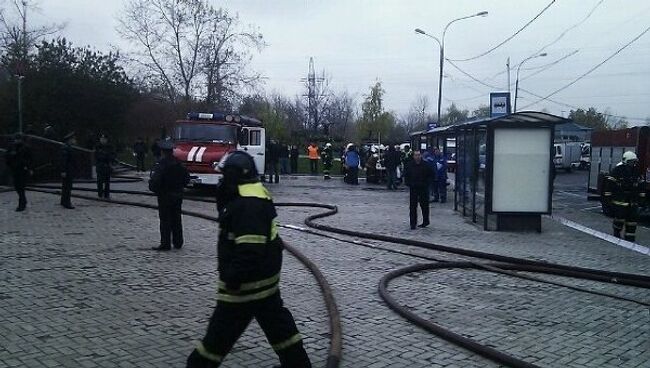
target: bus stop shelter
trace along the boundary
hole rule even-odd
[[[535,230],[541,233],[541,215],[551,214],[552,184],[554,178],[553,149],[555,124],[568,122],[565,118],[541,112],[528,111],[472,121],[453,126],[452,130],[455,136],[457,169],[455,174],[454,209],[471,218],[474,223],[483,222],[484,230],[510,231],[515,230]]]

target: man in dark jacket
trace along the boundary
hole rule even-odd
[[[384,159],[384,163],[387,171],[387,188],[390,190],[397,190],[397,168],[400,163],[400,156],[393,145],[389,145],[388,150],[385,155]]]
[[[73,132],[68,134],[63,138],[64,144],[61,155],[61,173],[62,183],[61,198],[60,205],[67,209],[74,209],[71,203],[71,195],[72,185],[76,169],[76,163],[73,145],[76,144],[75,133]]]
[[[289,157],[290,149],[288,145],[287,146],[284,142],[280,142],[280,170],[281,174],[285,175],[290,174],[289,161]]]
[[[291,173],[293,174],[297,174],[298,172],[298,166],[299,150],[297,146],[293,145],[290,150],[290,163]]]
[[[151,249],[161,251],[169,251],[173,242],[174,249],[180,249],[184,242],[183,238],[181,214],[184,187],[189,183],[189,173],[185,168],[173,155],[173,142],[169,139],[159,143],[162,153],[162,158],[154,167],[149,183],[149,189],[157,195],[160,224],[160,230],[161,236],[160,245]]]
[[[32,167],[32,156],[31,149],[24,143],[22,135],[16,134],[12,145],[6,153],[6,162],[12,174],[14,187],[19,197],[18,205],[15,211],[20,212],[25,210],[27,203],[25,192],[25,189],[28,177],[33,174]]]
[[[429,186],[431,182],[432,174],[430,167],[423,161],[420,151],[413,151],[413,159],[408,161],[405,172],[405,184],[410,188],[410,203],[409,207],[410,223],[411,229],[415,229],[417,224],[417,206],[419,202],[422,213],[423,221],[418,227],[425,227],[430,224],[429,217]]]
[[[97,180],[98,198],[110,198],[110,177],[112,172],[112,168],[111,164],[115,161],[115,154],[112,146],[108,145],[108,139],[106,135],[102,134],[100,137],[99,142],[95,149],[95,156]]]
[[[157,162],[160,160],[161,156],[161,150],[159,146],[160,141],[161,140],[157,138],[152,144],[151,147],[151,151],[154,158],[154,161]]]
[[[614,236],[634,243],[639,213],[639,204],[644,204],[646,199],[644,185],[640,171],[637,155],[633,151],[628,151],[623,154],[622,161],[613,168],[610,174],[605,177],[604,184],[604,191],[603,195],[606,200],[611,202],[614,211],[613,230]]]
[[[218,263],[219,276],[217,304],[208,326],[207,333],[188,358],[186,368],[217,368],[254,317],[257,321],[278,357],[283,368],[310,368],[311,364],[303,346],[302,339],[291,313],[283,304],[279,289],[279,281],[282,263],[283,242],[278,233],[276,210],[269,193],[259,181],[253,158],[243,151],[235,151],[218,165],[223,177],[217,189],[217,207],[219,212]]]
[[[276,184],[279,183],[279,164],[281,153],[281,147],[279,143],[274,140],[271,140],[269,146],[269,180],[268,178],[269,183],[275,182]]]
[[[145,171],[144,163],[145,157],[147,151],[147,147],[142,137],[138,137],[133,147],[133,152],[136,158],[136,162],[137,172],[141,172]]]

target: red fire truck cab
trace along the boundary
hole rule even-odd
[[[263,174],[265,159],[265,131],[260,120],[242,115],[217,113],[188,113],[187,118],[175,122],[173,138],[175,144],[174,155],[177,159],[184,163],[190,174],[190,185],[216,185],[222,176],[216,172],[215,168],[224,155],[233,150],[246,150],[254,159],[258,172]]]
[[[609,215],[611,212],[611,204],[606,202],[603,193],[603,184],[604,176],[608,174],[622,159],[623,153],[627,151],[635,152],[639,158],[640,172],[645,182],[644,186],[647,193],[650,192],[650,127],[643,126],[618,130],[593,132],[591,138],[591,146],[590,173],[588,183],[588,191],[592,194],[590,199],[600,199],[604,213]],[[643,214],[649,209],[646,203],[640,203],[640,208]]]

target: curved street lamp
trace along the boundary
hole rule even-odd
[[[448,29],[450,25],[458,21],[475,17],[484,16],[488,15],[488,11],[482,11],[468,16],[467,16],[454,19],[451,21],[444,27],[441,39],[427,33],[423,30],[419,28],[414,29],[416,33],[421,34],[433,39],[438,43],[439,47],[439,74],[438,93],[437,114],[438,124],[440,123],[441,113],[442,89],[443,76],[444,60],[444,54],[445,36]]]
[[[513,112],[517,112],[517,102],[518,94],[519,76],[520,70],[523,64],[529,60],[541,57],[543,57],[547,56],[547,53],[543,53],[539,54],[533,55],[525,59],[518,65],[516,75],[516,83],[515,92],[514,105]]]

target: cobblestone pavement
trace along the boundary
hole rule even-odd
[[[216,226],[206,221],[185,217],[186,246],[182,251],[159,255],[143,250],[157,243],[157,223],[154,211],[73,199],[78,210],[66,211],[55,205],[59,199],[49,195],[30,193],[29,211],[15,216],[13,211],[14,193],[0,194],[2,285],[0,296],[0,367],[178,367],[204,331],[214,303]],[[390,292],[415,312],[462,334],[544,367],[646,366],[650,359],[649,309],[630,303],[479,271],[441,270],[402,277],[390,284]],[[459,247],[580,266],[650,274],[650,258],[610,244],[551,221],[544,221],[542,234],[484,232],[451,210],[451,204],[432,206],[432,227],[413,231],[408,228],[406,191],[389,192],[378,187],[348,187],[335,180],[327,182],[310,178],[301,178],[270,186],[276,201],[332,203],[339,206],[340,214],[320,221],[342,227],[413,238]],[[333,286],[343,321],[343,367],[489,367],[498,365],[430,335],[397,316],[382,303],[377,291],[379,278],[391,270],[418,262],[413,258],[284,229],[282,237],[314,260]],[[316,282],[297,261],[287,254],[282,284],[283,297],[295,316],[315,366],[323,366],[328,345],[326,312]],[[255,323],[241,338],[224,367],[271,367],[277,360]],[[551,279],[649,301],[647,290],[546,276]],[[284,224],[302,225],[305,216],[320,210],[296,208],[279,208],[280,221]],[[448,259],[461,258],[452,255],[389,244],[380,245]],[[215,205],[187,201],[184,208],[212,214]],[[115,187],[144,190],[145,183],[115,184]],[[153,204],[153,198],[116,196]]]

